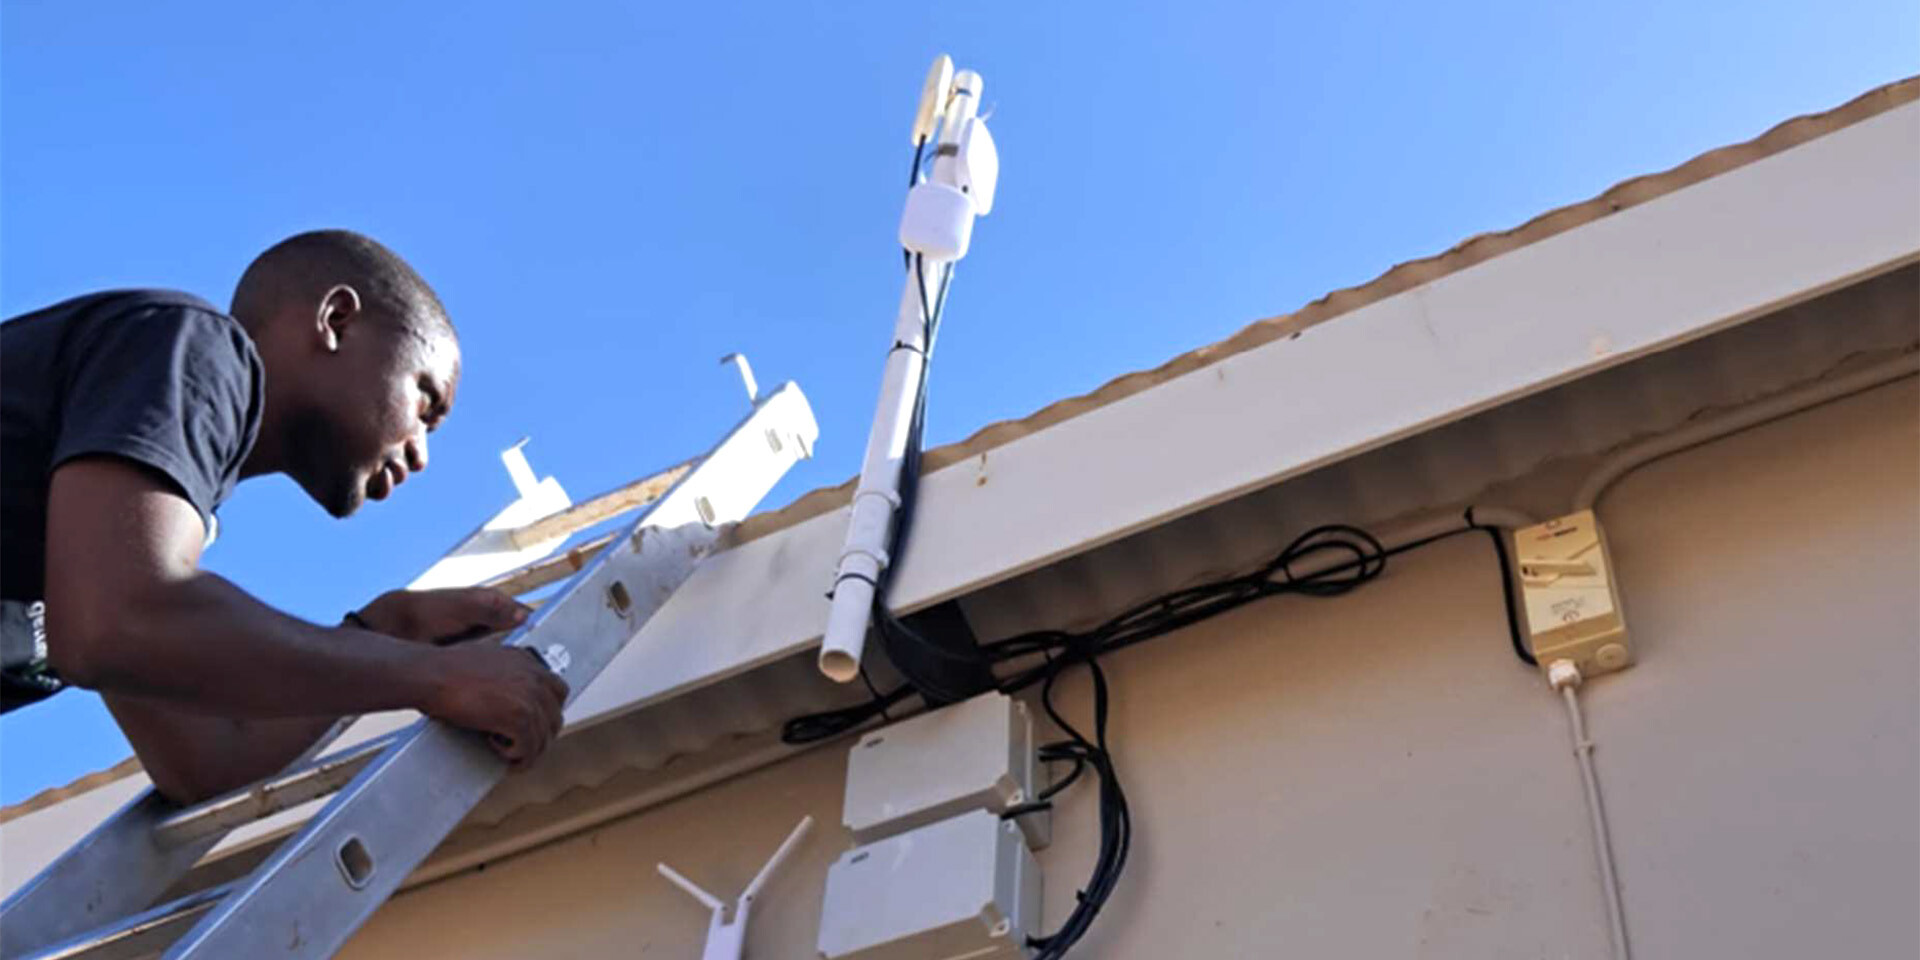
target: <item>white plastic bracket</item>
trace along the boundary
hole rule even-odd
[[[749,399],[750,403],[757,403],[759,398],[758,386],[749,362],[743,353],[734,352],[727,355],[720,360],[722,365],[731,364],[735,366],[742,380]]]
[[[535,495],[539,482],[524,453],[523,448],[530,438],[523,438],[501,452],[501,458],[520,498],[528,498]]]

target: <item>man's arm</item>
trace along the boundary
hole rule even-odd
[[[242,719],[308,718],[317,723],[344,715],[407,707],[505,739],[496,747],[509,761],[524,762],[537,756],[559,729],[566,685],[523,652],[490,644],[443,647],[410,643],[361,629],[320,627],[277,612],[221,578],[197,568],[203,533],[198,512],[157,475],[131,462],[111,457],[85,457],[64,463],[53,475],[49,500],[46,592],[49,658],[64,680],[113,695],[165,701],[190,712]]]
[[[236,719],[200,714],[166,701],[107,693],[103,699],[139,755],[161,794],[188,803],[241,787],[277,773],[315,743],[335,722],[328,718]],[[421,643],[443,644],[471,637],[475,642],[498,641],[504,632],[524,622],[529,609],[499,591],[475,587],[419,591],[397,590],[384,594],[358,612],[359,622],[383,635]]]
[[[277,773],[299,756],[337,722],[330,718],[236,719],[196,713],[171,702],[109,693],[103,699],[132,746],[158,792],[184,805],[233,790]]]

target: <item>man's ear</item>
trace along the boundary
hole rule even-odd
[[[319,343],[327,353],[338,352],[341,337],[346,328],[358,320],[362,311],[361,297],[351,285],[339,284],[329,289],[323,296],[316,312],[314,331]]]

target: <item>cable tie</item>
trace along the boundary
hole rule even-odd
[[[881,487],[864,487],[856,490],[851,501],[856,504],[862,497],[876,496],[886,501],[892,510],[898,510],[903,502],[899,493],[893,489]]]

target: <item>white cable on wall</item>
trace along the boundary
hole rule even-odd
[[[1570,660],[1559,660],[1549,666],[1549,684],[1561,693],[1568,712],[1573,750],[1584,783],[1587,806],[1590,816],[1594,848],[1600,871],[1608,918],[1612,956],[1617,960],[1630,960],[1630,950],[1609,830],[1592,755],[1594,744],[1588,737],[1577,693],[1581,678],[1578,670]]]
[[[1920,353],[1910,351],[1861,370],[1783,392],[1708,421],[1690,425],[1630,446],[1609,457],[1583,483],[1574,497],[1574,510],[1593,510],[1603,495],[1623,477],[1655,461],[1758,426],[1909,377],[1920,374]],[[1596,857],[1599,862],[1614,959],[1630,960],[1623,905],[1597,773],[1577,693],[1582,677],[1573,662],[1562,660],[1549,665],[1549,684],[1561,694],[1568,713],[1575,757],[1584,783]]]

